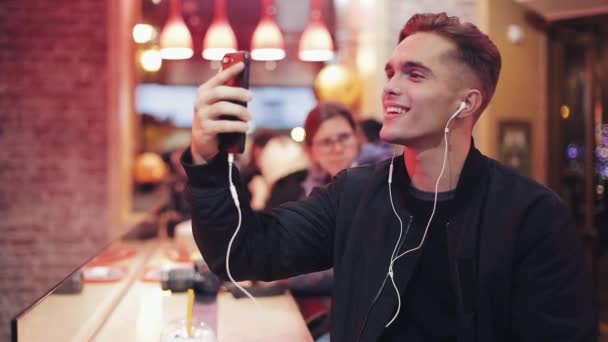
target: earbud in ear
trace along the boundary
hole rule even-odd
[[[462,101],[461,102],[458,109],[459,112],[465,109],[466,107],[467,109],[467,105],[465,101],[464,100]]]
[[[462,100],[457,110],[452,115],[448,120],[448,123],[459,115],[467,106],[466,102]],[[447,127],[446,125],[446,129],[447,131]]]

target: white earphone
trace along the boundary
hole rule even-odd
[[[446,124],[446,128],[449,123],[449,122],[458,116],[463,110],[467,108],[467,104],[464,100],[462,101],[461,101],[459,106],[455,113],[449,118]]]
[[[435,188],[435,194],[434,198],[433,209],[428,221],[421,241],[419,245],[402,253],[397,255],[399,251],[397,250],[403,234],[403,224],[402,220],[398,214],[393,202],[391,189],[392,183],[393,164],[395,153],[393,155],[389,168],[388,184],[389,190],[389,197],[393,211],[400,224],[400,229],[399,238],[394,248],[389,264],[388,274],[397,295],[398,302],[398,306],[394,316],[387,324],[386,327],[390,326],[396,319],[400,312],[401,304],[401,300],[399,291],[394,280],[394,272],[393,274],[394,263],[400,258],[421,248],[423,244],[435,213],[437,202],[438,188],[439,182],[445,170],[448,150],[448,142],[449,126],[450,122],[458,116],[461,112],[467,108],[467,104],[465,100],[462,100],[459,105],[458,109],[453,113],[447,121],[444,130],[445,148],[441,171],[436,181]],[[384,282],[383,285],[380,289],[380,293],[384,286]],[[402,239],[406,239],[405,235]]]

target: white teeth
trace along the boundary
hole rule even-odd
[[[387,107],[386,110],[387,113],[394,113],[398,114],[405,113],[406,111],[406,109],[401,107]]]

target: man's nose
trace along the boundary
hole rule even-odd
[[[391,77],[393,78],[388,79],[385,84],[383,88],[383,95],[399,95],[401,94],[401,90],[396,83],[396,77]]]

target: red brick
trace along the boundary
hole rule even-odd
[[[0,258],[0,341],[8,340],[8,319],[37,298],[103,245],[107,235],[108,199],[107,148],[108,138],[107,95],[107,2],[95,0],[68,1],[2,0],[0,7]]]

